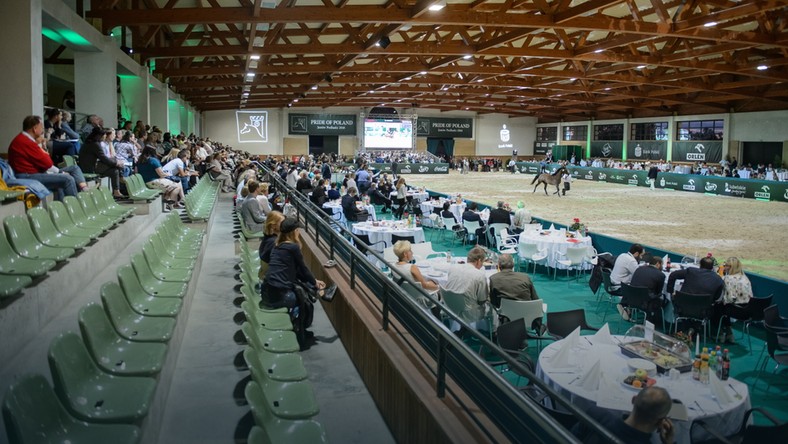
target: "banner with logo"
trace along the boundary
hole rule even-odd
[[[646,160],[654,160],[667,159],[667,141],[629,141],[627,145],[627,160],[631,161]]]
[[[722,141],[674,141],[672,149],[672,161],[677,162],[697,162],[718,163],[722,158]]]
[[[324,114],[308,114],[292,113],[288,115],[288,131],[290,135],[356,135],[357,131],[356,126],[356,115]]]
[[[237,134],[239,143],[243,143],[268,142],[268,111],[243,111],[237,110],[236,114]]]
[[[623,141],[591,141],[591,158],[622,158],[623,150]]]
[[[397,174],[448,174],[449,170],[449,163],[423,163],[419,164],[397,164]]]
[[[370,168],[375,169],[379,171],[387,173],[391,173],[392,171],[392,164],[390,163],[371,163],[369,164]]]
[[[419,117],[417,121],[417,136],[423,137],[464,138],[473,138],[473,119],[469,118],[449,118],[427,117]]]

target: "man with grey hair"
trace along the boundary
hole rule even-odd
[[[514,260],[511,254],[503,254],[499,256],[498,265],[498,273],[491,276],[489,280],[490,294],[490,299],[493,306],[500,308],[500,302],[501,298],[526,301],[539,300],[539,297],[531,280],[527,274],[514,271]],[[542,322],[541,317],[533,320],[530,328],[542,335],[546,329]]]
[[[498,201],[495,209],[491,210],[489,215],[488,224],[490,225],[498,223],[509,225],[511,224],[511,218],[510,214],[508,210],[504,209],[505,203],[502,201]]]
[[[458,293],[464,295],[465,307],[461,315],[465,322],[478,329],[485,329],[489,328],[484,321],[487,312],[488,290],[487,278],[483,267],[486,254],[483,248],[477,246],[471,249],[467,256],[465,263],[452,264],[449,269],[447,283],[443,288],[453,293]]]

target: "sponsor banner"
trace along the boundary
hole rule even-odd
[[[540,172],[541,168],[539,163],[527,162],[516,162],[515,164],[518,171],[523,174],[536,174]],[[548,169],[550,168],[548,165]]]
[[[372,168],[382,172],[391,173],[392,171],[392,164],[390,163],[370,163],[369,165],[371,169]]]
[[[674,141],[672,149],[672,161],[685,162],[697,162],[718,163],[722,158],[722,141]]]
[[[356,122],[357,116],[352,114],[310,114],[290,113],[288,116],[288,131],[290,135],[357,135]]]
[[[622,158],[623,150],[623,141],[591,141],[591,158]]]
[[[658,176],[656,186],[658,188],[666,188],[680,191],[697,192],[706,192],[705,187],[705,181],[704,176],[684,174],[660,173]]]
[[[417,121],[417,136],[423,137],[464,138],[473,138],[473,119],[469,118],[449,118],[427,117],[419,117]]]
[[[627,160],[633,161],[642,160],[658,160],[667,158],[667,141],[629,141],[627,145]]]
[[[449,170],[449,163],[434,163],[430,164],[426,163],[420,164],[397,164],[397,174],[448,174]]]

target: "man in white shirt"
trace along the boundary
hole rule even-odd
[[[640,259],[644,252],[643,247],[639,244],[633,244],[630,248],[628,253],[622,254],[617,258],[610,276],[612,292],[619,292],[622,284],[630,284],[633,276],[639,265]],[[629,314],[625,307],[618,303],[617,308],[619,312],[624,320],[629,320]]]
[[[475,328],[489,328],[484,320],[488,309],[487,304],[489,292],[488,287],[488,281],[483,266],[486,255],[483,249],[477,246],[470,250],[465,264],[454,264],[449,268],[448,281],[444,288],[450,292],[464,294],[465,308],[461,316],[464,321]]]

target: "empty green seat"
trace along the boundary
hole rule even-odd
[[[140,283],[147,293],[154,296],[175,297],[182,297],[186,295],[188,287],[187,283],[181,282],[167,282],[160,280],[153,275],[152,271],[146,261],[138,254],[142,260],[132,261],[132,266]]]
[[[27,374],[10,385],[6,393],[3,404],[3,415],[9,442],[14,443],[94,443],[137,444],[141,438],[141,432],[138,426],[126,424],[93,424],[78,420],[71,416],[58,399],[45,377],[39,374]]]
[[[3,190],[0,190],[0,201],[13,200],[17,200],[19,196],[23,196],[25,193],[25,191]]]
[[[21,275],[1,274],[0,272],[0,299],[10,297],[19,294],[23,288],[31,284],[33,280],[28,276]]]
[[[27,258],[39,260],[46,259],[61,262],[66,260],[76,253],[73,248],[52,247],[42,244],[36,237],[27,218],[20,215],[12,215],[5,218],[3,222],[9,242],[17,253],[22,256]]]
[[[133,342],[119,336],[112,325],[101,305],[94,303],[90,303],[82,308],[79,313],[79,326],[85,344],[96,364],[105,372],[120,376],[152,376],[158,374],[161,370],[165,360],[167,349],[167,345],[160,343]]]
[[[50,270],[56,266],[55,260],[42,260],[32,259],[20,256],[12,247],[7,238],[4,229],[0,228],[0,273],[12,275],[25,275],[33,277],[43,276]]]
[[[157,236],[153,235],[148,239],[143,247],[149,249],[152,253],[162,258],[164,263],[170,263],[185,268],[193,269],[196,265],[198,256],[192,255],[179,255],[175,252],[168,250],[161,246],[161,244]]]
[[[249,434],[247,438],[247,444],[269,444],[268,438],[262,428],[258,426],[253,426],[251,429]]]
[[[55,338],[50,345],[48,359],[56,393],[71,414],[80,419],[100,423],[133,423],[142,420],[147,414],[156,386],[156,380],[148,377],[130,376],[119,377],[105,373],[95,364],[78,334],[71,332],[66,332]]]
[[[126,177],[126,184],[128,193],[130,198],[135,201],[150,201],[158,197],[162,193],[158,190],[150,189],[147,187],[139,174],[134,174]]]
[[[187,283],[191,277],[191,271],[178,269],[166,268],[155,262],[152,265],[143,254],[138,253],[131,256],[131,262],[135,268],[143,268],[147,266],[150,273],[157,279],[164,282]],[[150,259],[155,261],[155,258]]]
[[[176,319],[168,317],[154,317],[141,315],[133,311],[124,295],[117,291],[113,291],[111,286],[105,284],[101,290],[101,297],[104,308],[116,331],[125,339],[141,342],[166,342],[170,340],[175,327]]]
[[[66,235],[59,232],[53,223],[48,212],[42,208],[31,208],[27,213],[32,228],[36,236],[43,244],[55,247],[82,249],[86,247],[91,241],[91,237],[81,237]]]
[[[107,285],[107,291],[112,292],[118,292],[124,295],[131,308],[137,313],[145,316],[162,317],[177,317],[182,305],[182,301],[180,298],[164,297],[154,297],[134,287],[133,282],[128,291],[120,285],[110,281]],[[131,268],[128,266],[122,266],[126,268]]]
[[[88,237],[94,240],[101,236],[105,232],[100,228],[87,225],[82,226],[74,222],[63,203],[58,201],[54,201],[49,204],[49,213],[54,225],[60,233],[71,236],[80,237]]]
[[[244,351],[244,358],[248,367],[256,366],[267,374],[272,380],[279,381],[298,381],[305,380],[308,376],[301,357],[298,353],[271,353],[264,350],[258,350],[248,345]]]
[[[245,395],[256,423],[262,428],[266,435],[268,443],[314,444],[329,442],[324,428],[319,422],[310,419],[294,420],[286,420],[274,415],[268,407],[261,388],[256,382],[250,381],[245,388]]]
[[[266,369],[259,365],[259,360],[253,360],[250,369],[252,378],[261,388],[268,407],[273,414],[283,419],[307,419],[319,413],[319,408],[310,382],[306,380],[296,381],[275,381],[268,377]]]
[[[92,195],[93,191],[86,191],[78,194],[77,198],[85,214],[90,218],[94,217],[100,220],[106,220],[111,222],[116,225],[123,221],[126,217],[109,213],[101,213],[94,200]]]
[[[108,188],[101,189],[97,189],[92,191],[92,197],[97,207],[102,214],[110,214],[126,218],[133,216],[135,210],[127,205],[123,206],[117,203]]]
[[[130,293],[138,293],[144,297],[154,297],[158,299],[174,299],[179,300],[183,296],[177,295],[153,295],[147,292],[142,286],[132,266],[125,265],[118,268],[118,279],[124,291],[127,295]]]
[[[252,305],[251,301],[245,301],[240,305],[246,316],[246,319],[256,327],[261,327],[268,330],[293,331],[293,326],[289,314],[285,313],[274,313],[266,312]]]
[[[242,323],[242,331],[248,344],[259,350],[265,350],[272,353],[294,353],[300,350],[295,334],[291,331],[274,331],[261,328],[255,328],[249,321]]]
[[[90,226],[100,228],[105,231],[111,229],[115,224],[114,222],[105,217],[101,217],[94,215],[87,215],[76,197],[71,196],[67,196],[63,198],[63,203],[72,219],[78,226]]]
[[[205,234],[205,229],[187,227],[180,219],[177,214],[170,213],[165,219],[162,225],[164,229],[168,231],[172,235],[176,236],[183,240],[201,242]]]
[[[197,259],[184,259],[176,258],[168,254],[164,251],[157,251],[155,247],[150,242],[146,242],[143,246],[143,255],[152,267],[161,266],[168,268],[182,270],[192,270]]]
[[[149,237],[149,242],[154,243],[157,251],[163,252],[175,258],[196,260],[200,255],[200,250],[198,247],[197,249],[173,242],[165,241],[164,236],[158,229]]]

